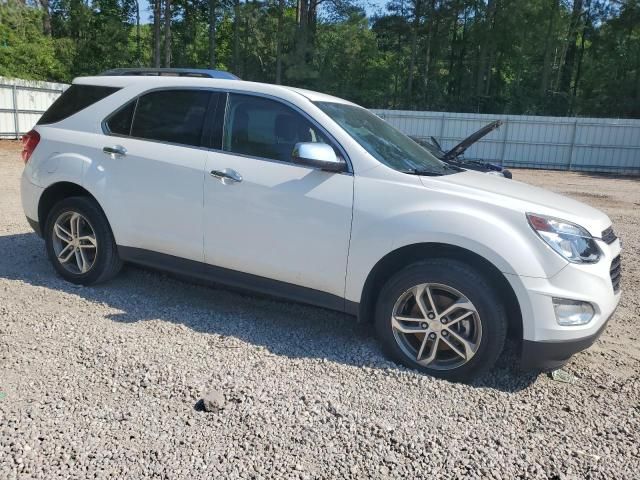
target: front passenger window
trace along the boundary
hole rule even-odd
[[[225,127],[223,149],[230,152],[257,157],[289,162],[296,143],[303,142],[321,142],[331,144],[322,133],[303,116],[291,108],[279,102],[256,96],[237,94],[230,94]]]

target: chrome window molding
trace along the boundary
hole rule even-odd
[[[129,138],[137,140],[182,147],[210,151],[230,155],[287,165],[297,165],[292,162],[287,162],[268,158],[236,153],[224,150],[220,148],[214,148],[201,145],[194,145],[178,143],[112,133],[109,129],[107,123],[111,117],[127,106],[132,101],[136,102],[130,128],[131,133],[139,98],[149,93],[160,91],[183,90],[203,90],[226,94],[225,107],[225,125],[223,125],[223,132],[226,128],[226,119],[230,93],[261,97],[278,102],[292,109],[301,115],[316,127],[333,142],[333,147],[338,149],[347,167],[345,171],[337,174],[353,175],[353,168],[352,163],[344,148],[321,124],[300,108],[284,99],[272,95],[230,88],[202,87],[171,86],[169,87],[156,87],[142,92],[131,98],[104,118],[101,123],[101,130],[104,135],[122,138]],[[322,170],[317,168],[298,165],[297,166],[314,170]]]

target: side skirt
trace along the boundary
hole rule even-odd
[[[249,290],[266,295],[347,313],[351,315],[357,315],[359,304],[329,293],[267,278],[203,263],[174,256],[132,247],[118,246],[118,254],[124,261],[204,281],[204,282],[224,285],[245,290]]]

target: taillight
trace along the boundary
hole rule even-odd
[[[21,138],[23,148],[22,151],[22,158],[25,164],[27,163],[38,144],[40,140],[40,136],[38,132],[32,129]]]

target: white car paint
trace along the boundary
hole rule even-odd
[[[398,172],[379,162],[311,101],[349,102],[326,95],[293,88],[232,80],[161,77],[106,77],[77,78],[74,83],[124,87],[119,91],[57,124],[35,127],[42,139],[23,172],[22,199],[26,217],[38,221],[37,204],[44,189],[60,181],[80,184],[96,198],[109,220],[118,245],[151,250],[327,292],[358,304],[368,275],[384,256],[403,246],[431,242],[458,246],[479,254],[499,269],[515,291],[523,315],[523,339],[537,341],[578,339],[595,333],[613,312],[621,295],[612,291],[608,267],[621,248],[618,240],[611,244],[597,241],[605,256],[595,265],[570,264],[544,244],[527,223],[526,211],[561,218],[585,227],[595,238],[612,223],[605,214],[577,201],[512,180],[470,171],[438,177],[422,177]],[[127,101],[149,90],[178,87],[208,88],[265,95],[280,99],[302,110],[326,129],[347,153],[352,172],[335,174],[280,162],[255,160],[219,151],[104,135],[100,122]],[[589,300],[596,308],[596,317],[581,327],[561,327],[555,320],[551,297]],[[239,184],[224,184],[207,174],[212,168],[237,170],[245,180]],[[101,148],[120,144],[128,151],[125,158],[106,156]]]
[[[347,261],[352,214],[353,176],[329,173],[307,167],[280,162],[261,160],[220,152],[209,152],[206,171],[232,169],[242,174],[243,182],[236,184],[225,184],[210,176],[205,177],[204,200],[204,241],[205,261],[210,264],[272,279],[277,271],[277,280],[330,293],[342,297],[344,293],[344,279]]]

